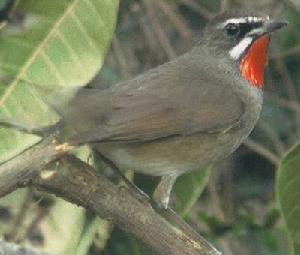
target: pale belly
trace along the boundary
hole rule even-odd
[[[190,136],[180,136],[167,138],[150,142],[138,143],[107,143],[95,144],[94,148],[112,161],[121,169],[128,169],[148,175],[159,176],[174,174],[182,174],[186,172],[198,169],[223,158],[230,154],[239,146],[246,134],[238,134],[234,132],[230,132],[226,134],[217,133],[213,134],[206,134],[202,133]]]

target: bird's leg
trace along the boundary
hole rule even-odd
[[[153,196],[156,203],[161,210],[163,207],[163,213],[168,220],[172,222],[175,226],[183,231],[187,235],[192,239],[206,246],[210,250],[215,251],[215,254],[218,254],[214,247],[213,247],[201,236],[189,225],[183,220],[182,220],[178,214],[171,209],[168,205],[171,191],[174,184],[178,175],[173,175],[169,176],[163,176],[160,182],[154,192]],[[128,188],[132,191],[134,195],[138,194],[138,199],[148,203],[150,199],[148,195],[141,190],[133,183],[127,179],[127,178],[121,171],[114,163],[99,152],[95,151],[98,156],[107,164],[108,164],[115,173],[121,177],[123,181],[127,184]]]
[[[170,196],[173,186],[178,176],[177,174],[173,174],[175,175],[162,176],[160,181],[155,190],[153,194],[153,198],[154,200],[158,205],[159,206],[165,209],[167,209],[169,204]]]
[[[181,230],[188,236],[195,241],[202,244],[204,246],[213,254],[220,254],[215,248],[200,235],[187,223],[174,211],[168,206],[170,198],[170,193],[178,175],[170,175],[161,177],[161,181],[156,188],[153,195],[153,198],[157,204],[159,209],[162,209],[161,213],[171,222],[172,222],[174,226]]]
[[[139,188],[125,176],[121,170],[116,166],[116,164],[99,152],[95,150],[94,150],[97,155],[100,159],[110,167],[122,180],[133,194],[138,196],[138,198],[140,201],[148,203],[150,200],[149,196]]]
[[[215,252],[211,254],[220,254],[211,245],[190,226],[185,221],[181,219],[179,215],[171,209],[168,205],[171,191],[174,184],[178,175],[171,175],[169,176],[163,176],[160,182],[154,192],[153,196],[158,208],[163,209],[163,213],[166,218],[171,222],[179,229],[180,229],[188,236],[192,239],[206,246],[210,250]],[[114,163],[99,152],[95,151],[98,156],[107,164],[111,167],[114,172],[121,177],[123,181],[127,184],[128,188],[132,191],[134,195],[138,194],[138,198],[144,202],[149,202],[150,199],[148,195],[146,194],[135,185],[127,179],[127,178]]]
[[[169,175],[167,176],[162,176],[160,181],[155,190],[153,196],[153,198],[160,209],[163,209],[162,213],[163,213],[166,218],[170,221],[177,227],[182,230],[186,233],[192,238],[196,240],[200,240],[199,239],[197,235],[193,229],[170,208],[169,205],[170,197],[172,189],[178,176],[179,175]],[[197,237],[196,239],[194,238]]]

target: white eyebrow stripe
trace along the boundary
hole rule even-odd
[[[263,17],[247,16],[249,17],[232,18],[227,20],[219,25],[218,28],[223,28],[228,24],[234,24],[247,23],[251,22],[250,23],[260,22],[264,21],[269,20],[269,16]]]
[[[229,51],[230,57],[234,59],[238,59],[250,45],[252,43],[253,39],[252,37],[247,37],[243,39],[235,46]]]

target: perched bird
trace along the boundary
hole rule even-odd
[[[217,16],[205,28],[202,39],[190,50],[173,61],[161,65],[130,80],[119,83],[106,89],[81,89],[62,113],[62,118],[56,127],[59,131],[59,139],[72,145],[89,144],[102,155],[121,169],[131,169],[137,172],[154,176],[161,176],[161,180],[154,193],[154,199],[167,209],[172,187],[177,177],[190,171],[195,170],[222,159],[232,153],[250,133],[259,117],[262,106],[262,90],[264,82],[264,71],[267,61],[267,53],[271,33],[287,24],[283,21],[270,20],[268,16],[240,11],[236,12],[227,12]]]

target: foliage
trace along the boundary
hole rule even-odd
[[[31,127],[39,127],[48,125],[56,121],[58,117],[55,111],[58,103],[62,105],[73,95],[77,88],[86,84],[99,70],[104,60],[115,25],[118,1],[78,0],[71,1],[67,0],[37,0],[16,1],[16,8],[9,24],[0,33],[0,65],[2,85],[0,87],[0,113],[1,119],[7,119]],[[33,192],[23,191],[9,195],[11,202],[7,209],[9,219],[21,217],[14,223],[9,221],[1,226],[0,231],[13,241],[30,239],[32,243],[43,246],[45,250],[59,254],[73,254],[77,248],[86,253],[90,244],[91,238],[83,244],[86,233],[84,228],[86,216],[83,209],[57,198],[50,198],[52,206],[46,209],[40,206],[27,207],[32,201]],[[4,161],[19,153],[38,141],[38,137],[11,129],[0,127],[0,161]],[[18,206],[20,211],[13,215],[9,207],[13,205]],[[101,221],[94,221],[93,225],[97,228],[103,225]],[[6,207],[3,200],[2,208]],[[48,217],[41,217],[46,213]]]
[[[299,239],[300,227],[300,199],[299,201],[300,192],[299,188],[300,182],[300,148],[299,143],[286,155],[282,161],[278,171],[277,180],[277,193],[281,208],[283,216],[287,225],[287,227],[291,240],[293,254],[299,254],[300,250],[300,243]]]
[[[59,85],[55,90],[60,90],[85,85],[96,73],[101,67],[115,23],[117,1],[99,1],[93,0],[81,1],[55,0],[49,1],[45,0],[33,1],[20,1],[16,11],[21,16],[16,24],[2,31],[0,44],[1,50],[0,57],[2,80],[8,81],[0,87],[0,116],[5,119],[16,120],[24,125],[36,127],[48,125],[57,120],[57,115],[47,102],[52,101],[50,93],[54,91],[53,85]],[[20,152],[38,140],[35,136],[18,132],[17,130],[1,128],[0,133],[1,141],[0,148],[0,161],[4,161]],[[63,104],[64,100],[72,95],[72,90],[70,89],[59,97],[59,104]],[[37,91],[36,87],[26,84],[24,80],[39,85],[43,93]],[[58,104],[57,100],[52,104]]]

